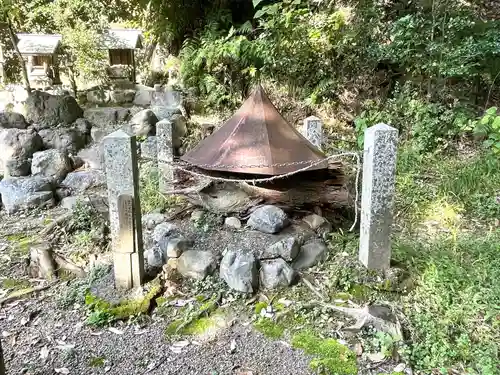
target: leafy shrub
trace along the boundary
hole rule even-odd
[[[233,108],[246,96],[251,83],[256,78],[258,69],[263,65],[263,51],[260,44],[243,34],[251,30],[251,25],[246,24],[238,29],[232,27],[227,33],[219,22],[211,22],[200,36],[185,41],[181,54],[182,61],[181,74],[184,82],[188,87],[195,88],[198,94],[203,98],[207,106],[218,108],[225,106]]]
[[[384,122],[399,129],[402,137],[407,140],[412,139],[413,143],[419,151],[430,151],[440,146],[445,147],[448,141],[457,137],[461,134],[469,123],[472,116],[471,112],[465,107],[457,105],[447,105],[426,100],[421,98],[416,90],[415,92],[410,85],[406,85],[401,88],[396,88],[394,95],[383,104],[370,100],[365,103],[365,108],[355,120],[356,131],[358,135],[358,146],[362,145],[364,129],[379,122]]]
[[[474,131],[476,135],[480,136],[485,138],[483,145],[487,149],[491,150],[494,154],[500,155],[500,115],[497,111],[497,107],[490,107],[486,112],[481,119],[476,122]]]

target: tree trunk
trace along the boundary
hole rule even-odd
[[[23,77],[24,85],[28,93],[32,92],[31,91],[27,70],[25,62],[20,52],[16,42],[16,38],[15,34],[13,30],[12,24],[9,17],[7,15],[7,21],[9,33],[10,38],[14,49],[18,57],[21,64],[22,73]]]

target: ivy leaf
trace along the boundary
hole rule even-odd
[[[267,13],[267,9],[266,8],[258,10],[255,14],[254,17],[256,19],[257,19],[261,17],[265,14]]]
[[[489,115],[496,115],[497,109],[497,107],[492,107],[490,108],[485,112]]]
[[[255,8],[264,0],[253,0],[253,7]]]

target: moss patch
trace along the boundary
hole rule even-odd
[[[105,358],[103,357],[94,357],[89,360],[89,366],[94,368],[99,367],[103,367],[105,364]]]
[[[293,336],[292,341],[292,346],[296,348],[301,349],[307,354],[314,356],[309,365],[313,370],[323,374],[342,375],[354,375],[358,373],[355,353],[334,339],[329,338],[324,340],[311,331],[304,331]]]
[[[277,339],[282,337],[285,331],[285,326],[282,322],[277,322],[267,318],[261,317],[253,324],[256,329],[267,337],[274,339]]]
[[[258,302],[255,306],[254,311],[256,315],[260,315],[262,311],[268,307],[268,304],[265,302]]]
[[[18,252],[22,255],[26,255],[29,254],[30,248],[33,243],[37,242],[36,238],[29,236],[23,233],[18,233],[16,234],[12,234],[5,237],[12,247],[12,248]]]
[[[215,297],[204,303],[197,308],[196,311],[190,313],[183,318],[177,319],[170,323],[165,330],[166,336],[185,335],[201,335],[213,328],[220,327],[225,320],[224,314],[215,311],[217,310],[219,297]],[[193,320],[183,327],[182,326],[188,321],[191,319]],[[198,318],[192,318],[193,316]]]
[[[121,302],[117,305],[110,304],[110,303],[93,295],[92,293],[88,292],[85,297],[85,303],[92,312],[86,322],[90,324],[101,325],[114,321],[128,319],[129,317],[148,313],[151,303],[154,299],[161,291],[161,286],[159,280],[154,280],[147,294],[143,297]]]
[[[6,278],[6,279],[1,280],[0,284],[3,289],[14,289],[12,290],[26,289],[30,287],[31,285],[28,280],[10,278]]]

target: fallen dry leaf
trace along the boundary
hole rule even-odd
[[[65,368],[56,368],[53,370],[57,373],[66,375],[71,373],[70,372],[69,369]]]
[[[124,331],[122,331],[113,327],[109,327],[109,331],[118,335],[123,335],[124,333]]]
[[[40,358],[44,360],[48,358],[50,352],[47,346],[45,346],[41,349],[40,354]]]
[[[236,342],[233,338],[233,340],[231,340],[230,347],[230,353],[233,354],[236,350]]]

